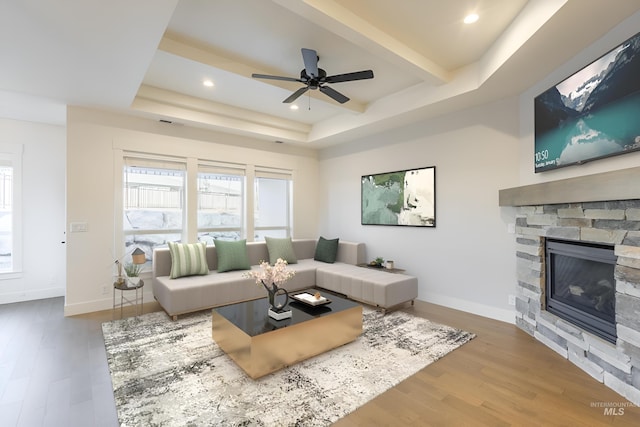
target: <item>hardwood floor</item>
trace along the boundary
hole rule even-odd
[[[339,427],[380,425],[487,426],[596,426],[601,425],[640,426],[640,408],[633,406],[624,407],[624,415],[604,415],[604,408],[591,406],[610,402],[621,405],[632,405],[627,400],[595,380],[571,363],[512,325],[418,301],[415,306],[404,310],[434,321],[473,332],[477,335],[475,339],[437,361],[382,395],[366,404],[334,425]]]
[[[417,301],[415,306],[403,309],[428,319],[477,333],[476,338],[363,406],[334,425],[343,427],[354,426],[555,426],[640,425],[640,409],[592,378],[575,366],[512,325]],[[111,310],[68,318],[63,317],[63,298],[0,305],[0,426],[118,426],[117,418],[100,325],[112,319]],[[605,415],[604,407],[596,406],[610,402],[619,406],[614,409],[618,415]],[[160,310],[156,303],[145,304],[145,312]]]
[[[54,298],[21,303],[0,305],[0,426],[46,426],[59,427],[118,426],[110,375],[107,363],[101,328],[101,322],[112,320],[112,310],[81,316],[65,318],[63,314],[64,298]],[[145,305],[145,311],[158,310],[156,303]],[[125,315],[133,315],[133,307],[125,309]]]

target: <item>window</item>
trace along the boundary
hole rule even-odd
[[[18,144],[0,144],[0,273],[6,278],[8,273],[16,273],[22,271],[21,254],[21,227],[20,223],[21,217],[21,166],[22,146]]]
[[[13,271],[13,187],[13,167],[0,163],[0,272]]]
[[[122,166],[122,193],[117,196],[122,202],[122,244],[125,248],[119,252],[125,255],[121,260],[124,264],[130,261],[130,254],[137,247],[145,252],[147,259],[151,260],[154,248],[167,246],[169,241],[180,242],[200,241],[212,246],[214,239],[260,241],[266,236],[277,237],[291,237],[292,187],[292,172],[288,170],[273,169],[246,164],[239,164],[194,158],[163,157],[151,154],[142,154],[122,152],[116,163]]]
[[[255,194],[254,211],[254,227],[255,241],[263,241],[265,236],[274,237],[289,237],[291,234],[291,192],[292,182],[290,172],[256,168],[254,196]]]
[[[143,250],[150,260],[154,247],[166,246],[169,241],[181,241],[183,232],[185,191],[185,164],[142,159],[125,158],[124,173],[123,227],[125,236],[126,253],[132,252],[136,246]]]
[[[197,220],[198,234],[198,240],[213,245],[213,239],[232,240],[240,240],[244,234],[244,175],[244,170],[225,169],[201,165],[199,168],[197,185],[198,191],[198,216]]]

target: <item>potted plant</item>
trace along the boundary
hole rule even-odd
[[[370,266],[381,268],[383,266],[384,260],[382,257],[378,257],[374,260],[370,262]]]
[[[132,285],[137,286],[140,281],[140,277],[139,276],[142,270],[143,266],[144,265],[132,263],[128,263],[124,265],[124,269],[129,281]]]

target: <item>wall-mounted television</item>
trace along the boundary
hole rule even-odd
[[[535,173],[540,172],[640,150],[640,32],[593,62],[536,97],[534,101],[535,123],[535,151],[534,155]]]

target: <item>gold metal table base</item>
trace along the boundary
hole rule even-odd
[[[247,334],[215,310],[212,311],[212,336],[215,341],[251,378],[255,379],[276,371],[355,340],[362,332],[362,306],[357,306],[345,310],[315,318],[296,324],[257,335],[253,337]]]

